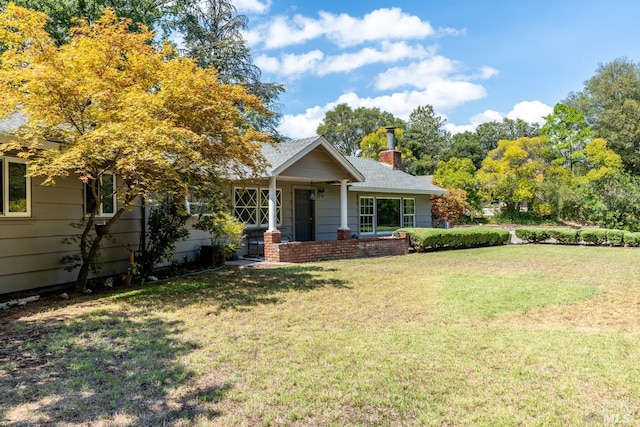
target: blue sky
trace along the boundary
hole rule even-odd
[[[263,70],[263,80],[285,84],[287,91],[281,98],[283,118],[280,129],[285,136],[296,138],[312,136],[327,111],[344,102],[354,107],[377,107],[406,120],[415,107],[430,104],[446,119],[448,129],[453,132],[472,130],[480,123],[505,118],[521,118],[529,122],[538,121],[571,92],[583,90],[584,81],[594,75],[599,64],[624,56],[636,62],[640,59],[640,4],[637,0],[581,1],[568,0],[506,1],[439,0],[355,1],[234,0],[238,11],[249,17],[249,27],[245,35],[255,63]]]

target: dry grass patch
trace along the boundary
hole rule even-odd
[[[11,426],[48,424],[57,425],[478,425],[579,425],[616,420],[640,422],[640,336],[638,328],[638,250],[542,246],[512,246],[375,259],[328,262],[268,270],[228,269],[162,285],[146,287],[23,316],[12,316],[0,331],[0,339],[9,344],[0,351],[0,424]]]

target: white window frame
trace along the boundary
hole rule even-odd
[[[211,215],[213,212],[202,212],[202,206],[206,206],[208,204],[205,202],[201,202],[199,198],[191,199],[185,196],[185,208],[187,215],[194,216],[198,216],[201,214],[204,216]]]
[[[104,173],[98,178],[100,181],[99,185],[103,185],[103,178],[106,176],[111,176],[112,178],[113,191],[111,196],[113,208],[113,212],[104,212],[104,208],[105,204],[104,202],[105,198],[103,196],[103,200],[100,204],[100,210],[96,213],[96,217],[113,217],[117,211],[118,208],[116,195],[117,177],[115,174],[108,172],[109,173]],[[92,212],[88,212],[88,191],[90,191],[90,187],[89,184],[85,184],[84,189],[84,207],[86,216],[90,216]]]
[[[403,228],[416,228],[416,198],[403,198],[401,207],[402,225]],[[407,208],[406,201],[412,201],[413,203],[412,210],[414,211],[411,213],[407,213]],[[410,223],[406,220],[411,217]]]
[[[388,235],[392,233],[386,231],[378,232],[378,216],[377,207],[378,199],[390,199],[399,200],[400,206],[400,228],[416,226],[417,210],[416,200],[414,197],[376,196],[360,196],[359,201],[358,210],[359,214],[358,219],[358,227],[360,235],[367,235],[371,236],[376,235]],[[363,213],[363,199],[369,199],[373,201],[373,213]],[[362,231],[363,225],[363,217],[371,218],[372,230],[374,231]],[[413,213],[406,213],[406,207],[405,202],[410,200],[413,201]],[[412,221],[407,221],[408,217],[412,219]],[[369,225],[367,221],[367,226]]]
[[[376,219],[376,198],[371,196],[361,196],[359,199],[359,226],[358,226],[360,234],[375,234],[376,229],[375,225]],[[363,231],[363,226],[371,227],[371,231]],[[363,203],[364,198],[371,202],[368,202],[366,206]],[[363,208],[368,208],[364,213]],[[363,221],[363,218],[367,218],[367,221]]]
[[[251,212],[255,222],[246,222],[246,226],[254,228],[264,227],[268,227],[268,195],[269,189],[262,187],[233,187],[233,213],[235,217],[244,222],[243,216],[238,214],[238,209],[246,210]],[[255,205],[242,205],[238,207],[238,202],[240,194],[239,192],[251,191],[255,191]],[[282,223],[282,188],[276,188],[276,220],[279,227]]]
[[[9,211],[10,206],[9,193],[9,165],[10,163],[26,165],[26,169],[28,173],[28,160],[19,158],[6,156],[7,157],[0,157],[0,168],[2,171],[2,188],[0,188],[0,197],[2,197],[2,210],[0,213],[0,217],[31,217],[31,206],[32,202],[31,193],[31,178],[25,176],[26,196],[26,212],[13,212]]]

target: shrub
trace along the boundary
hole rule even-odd
[[[397,232],[401,231],[406,232],[410,235],[413,246],[420,252],[428,250],[434,250],[446,248],[455,249],[500,245],[505,244],[509,241],[509,232],[505,230],[482,227],[472,227],[470,228],[438,229],[428,228],[407,228],[398,230]]]
[[[560,244],[578,244],[578,236],[579,234],[578,230],[572,229],[564,229],[558,228],[560,229],[549,229],[549,237],[553,238]]]
[[[547,240],[549,237],[549,230],[544,228],[519,228],[515,230],[516,236],[526,242],[531,243],[538,243]]]
[[[623,238],[624,244],[631,246],[640,246],[640,232],[624,232],[624,236]]]
[[[140,265],[138,273],[141,277],[145,278],[150,275],[157,264],[164,261],[175,262],[173,255],[176,243],[187,238],[189,233],[185,226],[188,216],[184,210],[182,204],[178,203],[174,200],[168,198],[163,200],[160,204],[152,208],[147,222],[146,241],[145,246],[140,248],[140,251],[136,265]]]
[[[583,229],[579,231],[579,236],[583,242],[596,245],[601,245],[607,243],[607,231],[609,230],[603,229]]]
[[[621,230],[607,230],[606,235],[607,240],[610,245],[615,246],[621,246],[623,245],[625,232]]]

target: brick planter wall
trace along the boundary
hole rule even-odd
[[[265,261],[278,262],[289,262],[296,263],[313,261],[385,256],[404,255],[408,253],[410,241],[407,233],[401,233],[399,237],[386,237],[328,241],[275,243],[268,243],[265,237]]]

